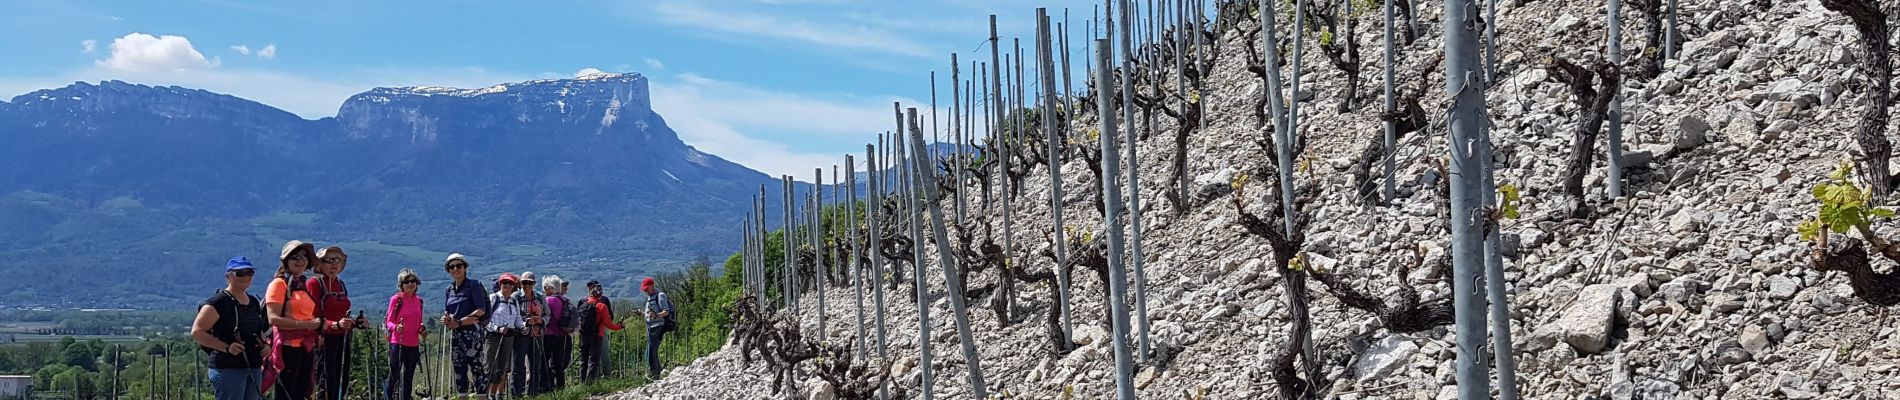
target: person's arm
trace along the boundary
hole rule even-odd
[[[596,322],[602,327],[612,331],[622,330],[624,327],[614,321],[608,310],[608,306],[603,303],[595,303],[596,312]]]
[[[674,306],[669,297],[663,293],[659,295],[660,310],[659,315],[662,318],[670,318],[673,314]]]
[[[214,337],[210,331],[220,318],[210,304],[206,304],[200,307],[192,325],[191,336],[194,342],[201,346],[223,352],[234,354],[242,353],[244,347],[236,343],[227,343]]]
[[[402,302],[401,293],[391,297],[385,316],[385,329],[391,332],[399,332],[403,327],[400,321],[401,316],[397,315],[400,302]]]
[[[475,310],[468,315],[461,318],[459,325],[473,325],[480,322],[482,317],[489,314],[492,309],[493,304],[488,301],[488,294],[486,290],[477,285],[475,295],[470,296],[470,301],[474,302]]]

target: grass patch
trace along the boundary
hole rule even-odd
[[[547,252],[546,248],[536,245],[513,245],[500,248],[502,251],[512,256],[521,257],[540,256]]]
[[[641,373],[634,373],[627,377],[607,378],[601,378],[590,383],[570,385],[558,391],[525,397],[529,400],[585,400],[595,396],[615,393],[643,386],[651,382]]]
[[[248,221],[253,225],[260,226],[280,228],[303,228],[312,226],[317,215],[313,213],[276,213],[252,218]]]
[[[408,259],[407,261],[419,263],[425,265],[430,265],[438,262],[448,253],[435,251],[416,246],[391,245],[377,241],[362,241],[345,243],[338,245],[349,252],[367,251],[372,252],[384,252],[396,254]]]
[[[138,200],[129,196],[119,196],[103,201],[100,205],[101,208],[110,209],[117,209],[122,210],[143,208],[142,203]]]

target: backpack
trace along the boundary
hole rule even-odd
[[[672,332],[677,330],[676,316],[676,312],[670,314],[662,319],[659,325],[656,327],[659,332]],[[662,311],[656,308],[661,304],[658,300],[666,297],[665,292],[658,292],[651,298],[647,302],[646,308],[655,312]],[[676,311],[668,309],[664,311]],[[665,303],[670,304],[670,300]]]
[[[598,336],[601,328],[597,322],[598,318],[595,300],[591,296],[582,301],[576,310],[574,318],[579,324],[578,332],[584,335],[591,335]]]
[[[560,302],[562,311],[561,315],[552,319],[549,326],[563,333],[573,332],[574,328],[574,323],[577,319],[573,317],[576,311],[571,303],[564,297],[552,297]],[[553,305],[549,305],[550,309]]]

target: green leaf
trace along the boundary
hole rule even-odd
[[[1507,219],[1519,219],[1519,211],[1518,206],[1521,198],[1517,187],[1508,183],[1497,187],[1502,200],[1499,206],[1502,211],[1503,217]]]
[[[1797,231],[1803,241],[1811,241],[1820,235],[1821,225],[1818,220],[1807,220],[1798,225]]]
[[[1894,210],[1883,208],[1873,208],[1868,211],[1868,214],[1874,217],[1883,218],[1893,218],[1897,215]]]

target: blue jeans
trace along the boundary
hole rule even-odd
[[[232,369],[208,369],[208,375],[216,400],[262,400],[261,392],[262,374],[261,369],[250,369],[234,368]]]
[[[659,330],[654,328],[649,328],[647,331],[646,355],[650,378],[657,378],[661,371],[661,363],[659,351],[665,332]]]

